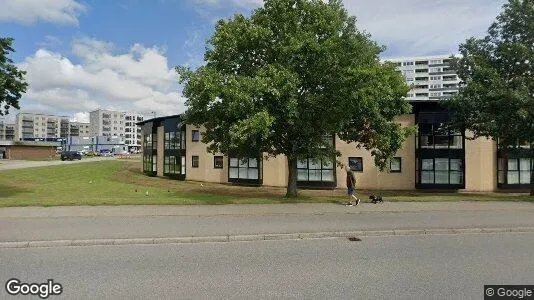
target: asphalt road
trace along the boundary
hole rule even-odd
[[[348,207],[345,211],[353,213],[298,214],[279,215],[273,214],[247,215],[169,216],[105,216],[77,217],[52,217],[22,218],[0,217],[0,242],[44,240],[85,239],[151,238],[205,236],[238,235],[280,233],[297,233],[343,231],[370,230],[455,228],[473,228],[534,227],[534,214],[533,210],[519,211],[433,211],[399,213],[395,212],[367,212],[357,213],[357,208]]]
[[[131,246],[105,246],[25,249],[0,249],[0,281],[4,283],[13,277],[25,282],[45,282],[49,278],[61,284],[64,290],[61,296],[51,296],[47,299],[301,299],[483,299],[483,284],[534,284],[534,234],[510,234],[497,234],[442,236],[368,237],[357,243],[340,238],[316,240],[186,244]],[[0,299],[12,299],[6,292],[3,283]]]

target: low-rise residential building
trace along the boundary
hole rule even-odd
[[[392,161],[387,172],[380,172],[374,164],[374,159],[369,151],[359,148],[353,143],[345,143],[336,136],[331,139],[341,156],[318,162],[310,159],[298,161],[297,183],[300,188],[345,188],[346,173],[336,162],[349,166],[356,173],[358,189],[371,190],[405,190],[426,189],[460,191],[494,191],[510,188],[520,189],[528,188],[527,179],[521,180],[530,170],[523,158],[515,158],[511,168],[502,171],[504,165],[511,166],[498,157],[497,142],[483,138],[468,141],[463,134],[449,129],[444,121],[450,116],[445,112],[430,112],[426,110],[415,109],[413,114],[401,116],[396,120],[405,125],[419,124],[423,129],[407,139]],[[173,179],[225,183],[237,183],[281,187],[286,186],[288,174],[286,157],[282,156],[266,159],[262,156],[243,158],[233,157],[222,154],[212,154],[207,151],[207,145],[201,142],[202,128],[182,124],[179,115],[146,120],[141,123],[143,135],[143,172],[150,176],[163,176]],[[519,179],[511,182],[515,178]]]

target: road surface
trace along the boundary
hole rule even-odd
[[[298,299],[483,299],[483,285],[488,284],[534,284],[534,234],[507,234],[382,237],[367,237],[358,242],[352,242],[342,238],[298,241],[277,241],[125,246],[106,246],[22,249],[0,249],[0,280],[4,283],[12,277],[27,283],[40,283],[52,279],[63,286],[63,295],[48,297],[50,299]],[[0,298],[10,299],[3,286]]]
[[[366,203],[356,207],[348,207],[332,204],[260,205],[190,206],[160,207],[154,206],[98,207],[13,208],[0,208],[0,242],[51,240],[152,238],[206,236],[292,233],[329,232],[368,230],[463,228],[504,228],[527,227],[534,228],[534,203],[499,203],[487,202],[485,203],[388,203],[377,205]]]

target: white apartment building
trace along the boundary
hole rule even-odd
[[[143,116],[137,113],[131,112],[126,112],[125,115],[125,142],[129,149],[130,150],[141,150],[141,127],[136,124],[144,120]]]
[[[10,124],[6,123],[4,119],[0,119],[0,140],[14,140],[15,138],[15,124]]]
[[[104,136],[111,137],[113,136],[124,137],[125,131],[125,113],[123,112],[108,110],[99,109],[90,112],[90,136]]]
[[[70,124],[69,117],[65,116],[61,116],[27,113],[19,113],[16,115],[15,132],[15,140],[28,140],[39,139],[54,140],[60,138],[67,138],[70,130]]]
[[[388,61],[397,63],[398,69],[404,76],[406,81],[411,87],[406,99],[411,102],[424,101],[437,101],[445,99],[458,92],[460,81],[454,70],[451,70],[449,65],[450,59],[450,55],[412,57],[388,59]]]
[[[74,122],[70,122],[70,136],[86,137],[90,137],[91,136],[90,127],[90,123]]]

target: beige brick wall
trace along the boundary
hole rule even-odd
[[[475,140],[465,140],[465,170],[466,184],[465,191],[484,192],[497,190],[497,143],[492,140],[484,138],[479,138]],[[473,135],[467,132],[465,137],[470,137]]]
[[[288,169],[286,156],[280,155],[276,157],[272,157],[268,159],[263,159],[263,185],[267,186],[284,187],[287,185],[288,175]]]
[[[223,183],[228,182],[228,158],[223,155],[223,169],[214,169],[214,154],[208,153],[207,149],[207,145],[201,142],[192,142],[192,130],[200,130],[200,137],[202,140],[203,129],[188,125],[186,127],[186,178],[189,180],[210,182]],[[199,168],[192,168],[192,156],[196,156],[199,156]],[[218,156],[222,156],[222,154],[217,154]]]
[[[395,156],[401,157],[401,173],[380,172],[374,162],[374,158],[371,153],[363,148],[358,149],[355,143],[348,144],[336,138],[336,148],[342,154],[338,159],[342,164],[348,165],[348,157],[362,157],[363,163],[363,172],[355,172],[357,184],[356,189],[379,190],[411,190],[415,189],[415,136],[411,136],[404,142],[402,147]],[[342,167],[338,167],[336,172],[337,178],[337,187],[346,188],[346,172]],[[398,118],[398,122],[404,125],[413,125],[416,121],[414,115],[406,115]]]
[[[7,159],[18,160],[32,159],[39,158],[46,158],[57,155],[55,154],[56,146],[25,146],[13,145],[11,146],[6,146],[6,153]]]

